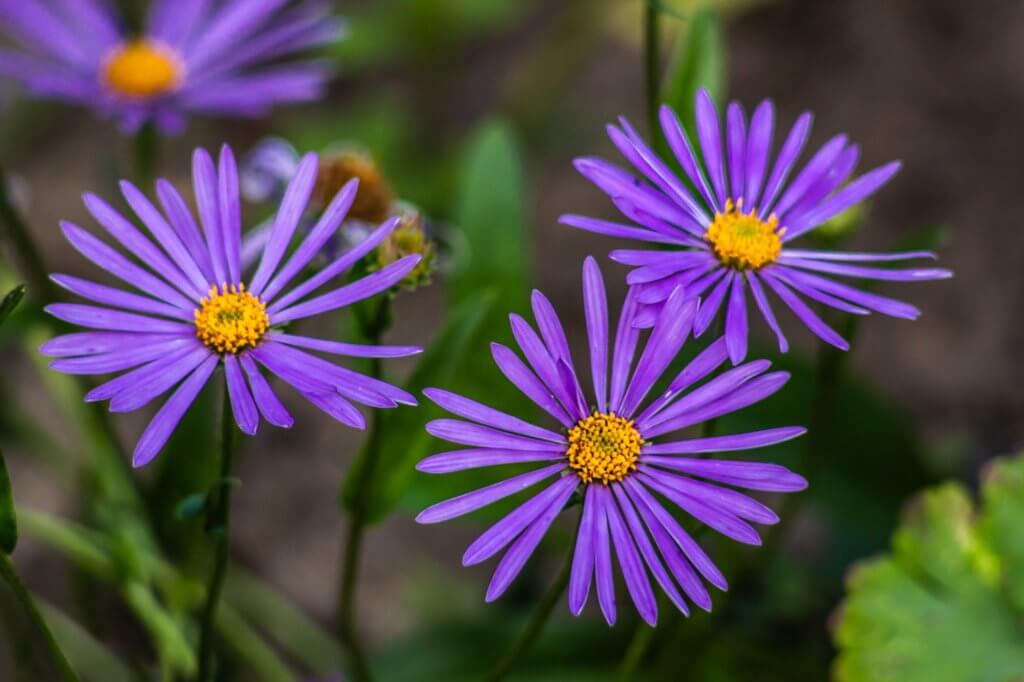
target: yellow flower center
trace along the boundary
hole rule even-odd
[[[578,422],[569,430],[567,456],[570,466],[584,483],[599,481],[606,485],[621,480],[636,468],[636,462],[640,454],[643,441],[633,422],[615,414],[596,412],[590,416]]]
[[[758,269],[775,261],[781,252],[784,229],[778,230],[778,218],[773,214],[765,221],[756,216],[756,210],[752,209],[749,213],[742,213],[742,200],[735,206],[730,198],[726,203],[725,212],[716,214],[705,235],[718,259],[725,265],[738,269]]]
[[[233,285],[211,286],[208,296],[201,299],[201,307],[196,310],[194,315],[197,337],[209,348],[221,354],[227,353],[236,354],[246,349],[256,346],[269,328],[269,318],[266,312],[266,305],[258,298],[245,290],[245,284]]]
[[[121,96],[136,99],[145,99],[157,96],[174,89],[180,85],[183,73],[183,67],[180,58],[168,48],[157,43],[141,39],[124,43],[114,50],[103,66],[102,79],[106,86]]]

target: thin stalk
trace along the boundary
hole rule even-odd
[[[617,678],[621,682],[632,681],[647,655],[653,641],[656,629],[645,624],[639,624],[621,661]]]
[[[136,178],[141,185],[148,186],[155,180],[159,159],[159,136],[155,126],[152,122],[148,122],[139,129],[134,138],[135,174]]]
[[[207,587],[206,598],[201,620],[201,632],[199,654],[198,682],[210,682],[214,677],[213,654],[213,642],[217,612],[226,573],[229,545],[229,532],[230,508],[232,485],[229,479],[232,467],[233,451],[233,439],[235,427],[228,394],[225,388],[222,414],[221,457],[219,477],[214,486],[213,495],[213,507],[208,515],[207,530],[216,535],[214,564]]]
[[[498,682],[506,677],[529,651],[541,633],[556,605],[567,587],[570,575],[573,556],[571,547],[567,559],[559,575],[538,604],[519,638],[508,652],[499,662],[487,677],[488,682]]]
[[[60,678],[65,682],[78,682],[79,678],[71,666],[27,589],[21,580],[10,558],[6,553],[0,552],[0,577],[6,582],[17,601],[25,611],[34,626],[42,636],[56,668],[60,674]]]
[[[645,68],[646,97],[649,132],[652,137],[656,136],[658,128],[658,116],[657,112],[660,96],[660,73],[659,34],[658,30],[659,12],[653,0],[648,0],[645,4],[644,27]]]
[[[361,552],[366,529],[369,495],[379,459],[380,431],[380,419],[375,410],[371,414],[364,466],[359,470],[345,542],[339,594],[339,637],[348,655],[352,674],[356,682],[370,682],[373,678],[363,643],[355,624],[356,607],[355,599]],[[357,317],[363,335],[370,344],[379,344],[389,320],[389,299],[385,295],[378,304],[372,319],[366,320]],[[370,376],[376,379],[382,378],[382,364],[380,359],[374,357],[370,362]]]
[[[45,262],[32,237],[26,222],[14,205],[8,192],[7,175],[0,165],[0,219],[7,239],[23,269],[24,276],[29,285],[29,293],[37,302],[56,300],[56,287],[50,279]]]

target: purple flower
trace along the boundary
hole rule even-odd
[[[617,207],[634,225],[624,225],[576,215],[562,216],[561,223],[596,233],[662,245],[651,249],[624,249],[611,252],[611,259],[634,268],[627,277],[640,305],[636,325],[650,326],[672,291],[681,285],[690,297],[704,297],[694,323],[695,337],[707,330],[724,303],[725,333],[730,358],[734,364],[746,357],[748,341],[748,290],[784,353],[789,346],[776,320],[767,292],[772,291],[815,335],[845,351],[849,344],[810,309],[803,297],[849,313],[866,315],[871,311],[914,320],[921,312],[911,305],[843,284],[828,275],[878,280],[913,281],[949,278],[951,271],[937,268],[896,269],[862,266],[857,263],[937,257],[929,251],[876,254],[789,248],[788,244],[874,193],[899,170],[899,162],[889,163],[849,181],[858,157],[858,148],[842,134],[831,139],[789,180],[810,131],[811,115],[805,112],[790,130],[772,165],[769,161],[775,114],[772,104],[766,99],[755,110],[748,127],[740,104],[731,102],[726,114],[724,151],[717,112],[708,93],[702,89],[696,97],[696,123],[699,154],[671,108],[660,108],[661,127],[677,162],[686,174],[686,185],[645,143],[624,118],[607,128],[610,138],[641,178],[598,158],[576,159],[576,169],[610,196]]]
[[[0,74],[22,82],[34,96],[83,104],[119,121],[124,132],[132,132],[151,119],[163,132],[181,132],[188,112],[247,117],[264,116],[275,103],[318,99],[330,70],[323,64],[308,61],[270,64],[336,40],[342,31],[340,21],[330,15],[329,3],[313,0],[291,3],[285,0],[154,0],[141,35],[128,34],[103,0],[0,0],[0,32],[23,46],[22,50],[0,49]]]
[[[435,388],[424,391],[432,401],[462,419],[438,419],[426,427],[433,436],[468,448],[428,456],[416,466],[421,472],[442,473],[506,464],[540,463],[540,467],[429,507],[416,518],[420,523],[434,523],[460,516],[544,482],[545,487],[488,529],[464,552],[463,565],[479,564],[507,548],[494,573],[485,598],[493,601],[507,589],[574,492],[581,491],[583,507],[577,533],[568,594],[569,609],[579,615],[595,580],[598,600],[608,624],[615,623],[616,609],[612,556],[617,557],[628,591],[642,618],[653,626],[658,614],[650,576],[683,613],[688,613],[687,599],[707,611],[712,603],[704,581],[725,591],[728,583],[709,557],[663,505],[664,499],[720,533],[746,544],[760,544],[758,533],[748,522],[771,525],[779,519],[768,507],[726,486],[777,492],[801,491],[806,480],[778,465],[703,458],[706,453],[742,450],[780,443],[805,433],[802,427],[787,427],[734,435],[659,442],[660,437],[737,410],[774,394],[789,379],[786,372],[768,372],[769,361],[755,361],[730,369],[689,392],[727,359],[725,339],[715,340],[675,377],[666,389],[647,399],[656,383],[678,353],[693,326],[699,303],[677,287],[669,296],[634,367],[641,332],[634,324],[639,307],[635,288],[626,297],[611,353],[604,282],[595,261],[588,257],[582,274],[593,392],[589,404],[572,359],[562,325],[548,300],[535,290],[532,301],[539,334],[522,317],[511,315],[512,332],[527,362],[507,347],[492,343],[492,357],[507,379],[561,425],[555,430],[537,426],[464,397]]]
[[[370,237],[303,282],[295,279],[340,226],[356,192],[357,182],[350,182],[336,195],[315,226],[293,251],[288,250],[314,187],[318,161],[315,154],[306,154],[280,203],[270,237],[253,274],[245,277],[241,261],[241,225],[237,167],[231,149],[223,146],[217,168],[207,151],[198,148],[193,157],[193,180],[202,233],[181,195],[165,180],[157,180],[156,191],[162,212],[132,183],[121,181],[122,195],[153,239],[97,196],[87,193],[83,199],[91,215],[141,266],[74,224],[62,222],[62,230],[73,247],[103,270],[129,284],[135,291],[115,288],[68,275],[53,275],[55,283],[99,305],[62,303],[48,305],[47,312],[60,320],[96,331],[66,334],[43,344],[41,353],[55,358],[50,367],[71,374],[124,373],[87,393],[87,401],[109,400],[111,412],[130,412],[175,389],[141,435],[133,453],[133,465],[142,466],[155,457],[216,368],[221,364],[236,423],[245,434],[255,434],[261,416],[273,425],[289,428],[294,421],[264,377],[261,367],[290,385],[314,405],[344,424],[363,429],[366,421],[353,402],[381,409],[417,401],[403,390],[321,359],[307,351],[354,357],[390,358],[415,354],[421,349],[411,346],[368,346],[321,340],[284,332],[282,326],[352,304],[391,288],[417,266],[419,256],[410,256],[356,281],[315,296],[316,291],[337,279],[377,246],[395,228],[396,220],[385,222]]]

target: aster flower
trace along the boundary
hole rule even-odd
[[[765,505],[729,487],[785,493],[805,489],[805,479],[775,464],[702,458],[708,453],[743,450],[779,443],[803,434],[803,427],[785,427],[735,435],[664,441],[661,437],[753,404],[776,392],[789,379],[786,372],[769,372],[769,361],[743,363],[694,388],[727,360],[725,340],[714,341],[652,398],[647,397],[677,354],[691,330],[699,304],[677,287],[669,296],[635,365],[641,332],[634,324],[639,307],[635,288],[626,297],[613,346],[609,353],[609,321],[603,279],[594,259],[588,258],[583,269],[583,291],[593,387],[589,403],[570,354],[562,325],[548,300],[536,290],[531,300],[540,335],[521,316],[510,316],[513,334],[527,362],[503,344],[492,344],[492,356],[504,376],[560,425],[554,429],[535,425],[470,399],[436,388],[425,390],[426,397],[461,419],[439,419],[428,424],[427,430],[437,438],[468,447],[427,457],[418,464],[419,471],[436,474],[497,465],[540,463],[540,467],[429,507],[416,518],[420,523],[436,523],[466,514],[544,482],[545,487],[488,529],[464,552],[463,565],[479,564],[507,548],[494,573],[486,594],[488,602],[499,597],[509,586],[574,493],[580,492],[583,507],[576,537],[568,594],[569,609],[579,615],[594,581],[601,610],[610,625],[617,619],[612,557],[616,556],[629,593],[642,619],[653,625],[658,617],[651,576],[680,611],[688,613],[687,599],[709,611],[712,603],[704,582],[726,590],[726,577],[661,502],[666,500],[717,532],[744,543],[760,544],[758,533],[748,522],[773,525],[779,518]]]
[[[701,90],[696,97],[696,124],[699,153],[671,108],[661,107],[660,120],[664,136],[686,178],[682,180],[645,143],[625,119],[607,127],[610,138],[640,177],[598,158],[578,158],[574,164],[583,175],[611,197],[617,208],[634,224],[621,224],[575,215],[562,216],[562,224],[605,235],[644,242],[661,248],[614,250],[610,258],[633,268],[626,281],[637,290],[637,325],[648,326],[657,319],[657,312],[675,288],[682,285],[689,296],[703,296],[703,304],[694,321],[695,337],[707,330],[723,305],[728,352],[734,364],[746,357],[748,341],[747,298],[751,295],[767,324],[776,335],[781,353],[789,349],[766,292],[771,291],[817,336],[844,351],[849,345],[807,305],[806,298],[849,313],[866,315],[871,311],[913,320],[921,313],[914,306],[843,284],[831,276],[898,281],[913,281],[949,278],[951,271],[938,268],[894,269],[860,265],[864,263],[937,258],[929,251],[876,254],[791,248],[790,243],[873,194],[895,174],[901,165],[894,161],[848,181],[858,160],[858,148],[843,135],[834,136],[789,181],[810,132],[811,114],[801,115],[779,149],[774,164],[769,164],[775,113],[767,99],[755,109],[748,128],[741,105],[731,102],[726,113],[724,150],[717,113],[708,92]]]
[[[417,402],[403,390],[324,360],[309,351],[341,356],[383,358],[407,356],[419,352],[417,347],[348,344],[306,337],[283,331],[283,326],[355,303],[391,288],[417,266],[419,256],[409,256],[363,278],[315,296],[375,248],[395,228],[395,219],[380,225],[371,236],[305,281],[296,278],[339,227],[355,196],[357,181],[350,182],[335,196],[315,226],[293,251],[288,250],[315,185],[317,155],[307,154],[289,185],[274,219],[272,233],[253,274],[243,278],[237,166],[230,148],[223,146],[216,168],[208,152],[199,148],[193,155],[193,185],[202,233],[181,195],[164,179],[155,184],[161,211],[131,182],[120,183],[124,198],[153,239],[97,196],[86,193],[83,201],[94,218],[138,263],[79,227],[64,221],[60,226],[74,248],[109,274],[129,284],[133,292],[66,275],[53,275],[54,282],[95,304],[57,303],[45,310],[58,319],[91,330],[59,336],[43,345],[40,352],[54,358],[52,369],[71,374],[123,373],[87,393],[87,401],[109,400],[112,412],[132,412],[174,388],[135,446],[133,464],[140,467],[154,458],[216,368],[222,366],[235,420],[243,433],[255,434],[261,417],[275,426],[290,427],[294,421],[269,384],[261,368],[283,380],[321,410],[350,427],[363,428],[366,421],[353,402],[380,409]]]
[[[99,0],[0,0],[0,32],[21,45],[21,50],[0,49],[0,75],[21,81],[35,97],[68,101],[85,105],[119,121],[124,132],[132,132],[150,120],[166,133],[183,130],[187,113],[251,117],[264,116],[275,103],[315,100],[319,97],[329,72],[325,65],[308,61],[270,64],[336,40],[341,32],[340,21],[330,15],[329,3],[313,0],[291,3],[285,0],[153,0],[141,36],[126,33],[119,18],[113,15],[107,2]]]

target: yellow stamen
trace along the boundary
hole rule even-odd
[[[599,481],[606,485],[621,480],[634,470],[644,441],[632,422],[613,413],[595,413],[579,421],[568,432],[569,446],[566,453],[570,466],[584,483]]]
[[[258,298],[245,290],[245,284],[231,285],[224,284],[219,288],[215,285],[211,286],[208,296],[201,299],[201,307],[196,310],[194,316],[197,336],[207,347],[221,354],[227,353],[236,354],[246,349],[256,346],[261,340],[269,327],[269,318],[266,312],[266,305]]]
[[[124,43],[114,50],[103,65],[102,80],[105,85],[121,96],[134,99],[147,99],[163,94],[176,88],[181,84],[183,72],[182,62],[178,56],[168,48],[158,43],[140,39]]]
[[[752,209],[749,213],[742,213],[742,198],[735,206],[731,199],[726,201],[725,212],[716,214],[705,235],[718,259],[725,265],[738,269],[758,269],[775,261],[781,252],[784,229],[778,229],[778,219],[773,213],[766,221],[756,216],[756,209]]]

